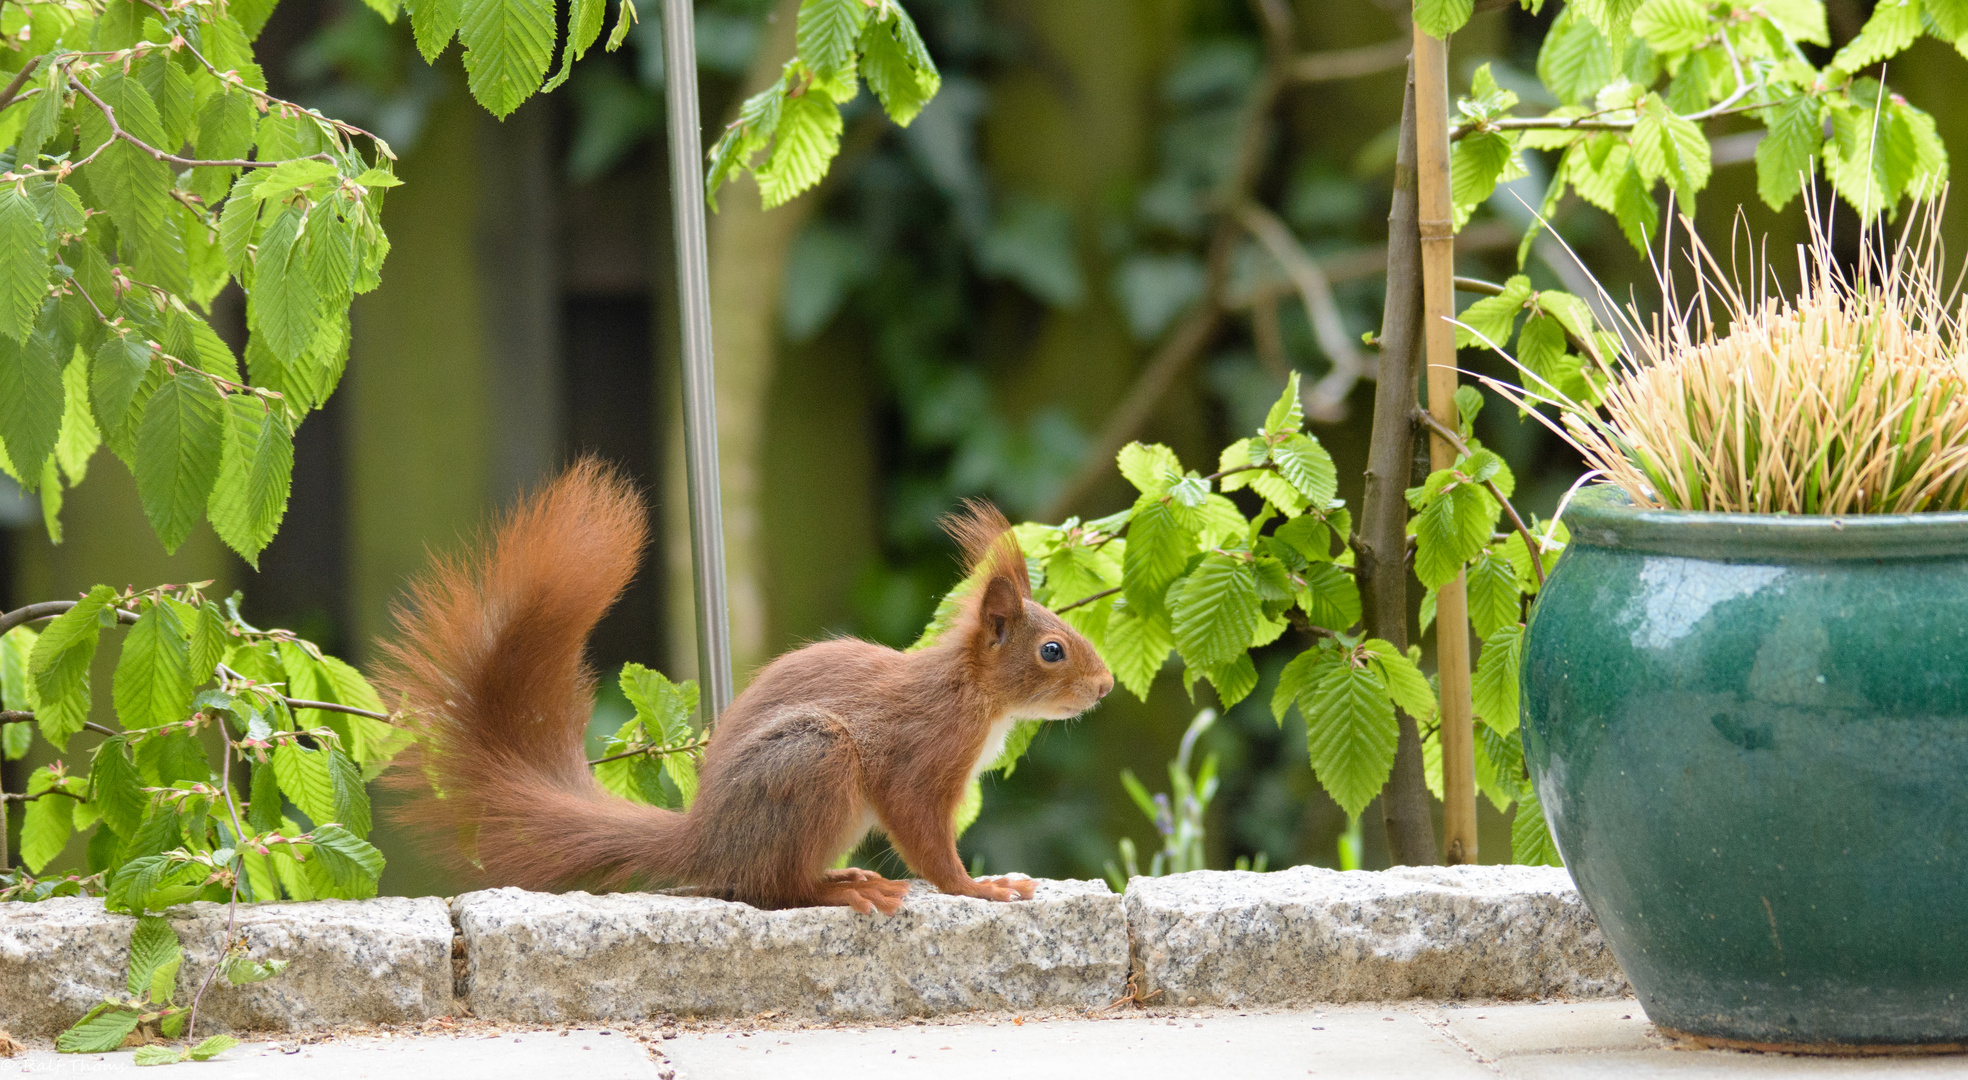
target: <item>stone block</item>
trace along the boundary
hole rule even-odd
[[[1303,866],[1272,873],[1205,871],[1132,881],[1125,900],[1134,961],[1143,995],[1161,991],[1154,1004],[1275,1004],[1402,999],[1597,997],[1630,994],[1627,981],[1564,869],[1517,866],[1461,866],[1350,873]]]
[[[1103,1007],[1124,994],[1129,958],[1121,899],[1100,882],[1041,881],[1034,899],[1010,904],[947,896],[919,883],[896,916],[861,915],[843,907],[766,911],[720,900],[662,894],[542,894],[507,888],[465,894],[452,903],[467,953],[465,1000],[477,1017],[543,1023],[577,1020],[634,1020],[658,1015],[747,1016],[769,1012],[837,1019],[877,1019],[989,1010]]]
[[[452,927],[444,902],[435,898],[384,898],[372,900],[240,905],[236,932],[244,939],[248,957],[288,959],[288,969],[266,981],[235,988],[215,980],[200,1008],[199,1031],[324,1028],[350,1024],[414,1022],[452,1012]],[[58,898],[36,903],[0,903],[0,1027],[22,1036],[53,1036],[109,994],[123,995],[132,917],[107,912],[98,898]],[[177,931],[185,953],[177,990],[177,1002],[187,1005],[222,949],[229,905],[197,902],[164,912]]]

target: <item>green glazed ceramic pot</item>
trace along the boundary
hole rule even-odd
[[[1573,540],[1540,596],[1525,639],[1522,675],[1527,761],[1562,856],[1651,1019],[1664,1028],[1717,1040],[1793,1048],[1968,1046],[1968,513],[1830,518],[1638,511],[1611,488],[1585,492],[1566,514]]]

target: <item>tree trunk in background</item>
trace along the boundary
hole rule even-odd
[[[562,463],[563,399],[559,351],[560,285],[557,262],[556,196],[554,180],[557,163],[550,126],[556,102],[535,97],[502,123],[480,109],[475,117],[479,190],[475,248],[490,400],[488,417],[493,437],[485,467],[491,497],[500,506],[541,482]]]
[[[1102,218],[1112,214],[1113,194],[1145,184],[1156,168],[1155,128],[1162,112],[1158,87],[1184,41],[1185,5],[1165,0],[1116,5],[1102,0],[1022,0],[1005,8],[1005,19],[1030,38],[1038,53],[994,83],[980,148],[993,182],[1004,194],[1063,198],[1078,224],[1077,251],[1085,275],[1086,297],[1075,309],[1048,311],[1029,349],[1010,358],[999,385],[1002,405],[1016,422],[1046,408],[1063,409],[1084,432],[1098,432],[1155,348],[1133,340],[1110,287],[1112,261],[1099,239]],[[1157,411],[1148,441],[1167,441],[1193,466],[1212,462],[1206,409],[1189,394],[1170,394]],[[1074,513],[1099,514],[1121,508],[1132,496],[1109,461],[1111,475]]]
[[[492,361],[482,316],[486,301],[475,255],[481,216],[478,108],[458,84],[435,109],[422,145],[399,164],[406,184],[386,200],[384,222],[394,244],[378,290],[356,300],[351,361],[339,393],[345,396],[351,634],[358,655],[386,629],[388,605],[406,580],[423,565],[427,551],[451,549],[484,515],[491,501],[488,467],[498,435],[491,425]]]
[[[1417,403],[1423,349],[1421,257],[1416,182],[1415,92],[1411,66],[1405,94],[1389,222],[1388,281],[1380,343],[1380,372],[1376,386],[1372,441],[1356,541],[1364,633],[1407,649],[1409,620],[1405,490],[1414,467],[1414,429],[1411,414]],[[1400,728],[1393,773],[1380,798],[1391,860],[1394,865],[1432,865],[1438,861],[1418,728],[1414,717],[1398,712]]]
[[[818,207],[812,192],[770,212],[761,208],[755,183],[748,177],[726,185],[720,193],[720,210],[709,222],[708,253],[716,381],[718,444],[734,685],[741,691],[753,669],[766,659],[767,602],[762,529],[767,408],[779,335],[780,297],[785,261],[795,235]],[[688,508],[684,488],[680,419],[668,452],[667,543],[670,576],[671,670],[678,677],[696,676],[694,594],[691,583]],[[745,81],[746,96],[771,84],[792,52],[798,0],[782,0],[769,19],[764,40]],[[674,261],[673,250],[658,256]],[[721,132],[724,119],[711,120]]]

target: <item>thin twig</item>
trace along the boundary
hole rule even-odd
[[[29,59],[17,75],[0,92],[0,110],[3,110],[15,102],[22,88],[38,68],[41,58],[34,57]]]
[[[590,767],[603,763],[640,755],[661,756],[698,750],[708,745],[708,739],[700,739],[689,743],[671,747],[652,745],[639,747],[588,761]]]
[[[1481,481],[1509,517],[1518,533],[1524,539],[1537,585],[1542,589],[1545,579],[1542,563],[1542,548],[1521,517],[1493,479]],[[1442,423],[1426,411],[1417,409],[1413,414],[1417,421],[1450,444],[1461,458],[1470,456],[1470,449],[1456,430]]]
[[[246,834],[238,812],[230,782],[230,768],[235,747],[221,720],[220,732],[226,744],[222,752],[221,790],[235,828],[235,864],[230,867],[233,873],[227,929],[216,959],[194,996],[190,1006],[185,1036],[186,1046],[193,1045],[197,1015],[202,1000],[230,951],[236,926],[239,876],[243,870],[243,845]]]
[[[1061,614],[1086,605],[1120,592],[1122,587],[1116,586],[1092,594],[1057,608],[1053,609],[1055,614]]]
[[[289,160],[319,160],[332,163],[334,158],[326,151],[296,159],[264,160],[238,159],[197,159],[178,156],[149,145],[123,129],[115,116],[115,110],[79,80],[69,80],[72,86],[98,108],[109,127],[112,139],[122,139],[158,161],[189,167],[197,166],[246,169],[275,167]]]
[[[53,788],[32,795],[20,793],[0,793],[0,802],[16,802],[23,803],[36,801],[44,797],[52,795],[59,795],[73,799],[79,802],[86,801],[83,797],[59,788]]]

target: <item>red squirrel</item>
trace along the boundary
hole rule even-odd
[[[472,838],[474,862],[495,882],[542,890],[575,884],[677,886],[763,908],[844,905],[862,913],[897,911],[909,886],[861,869],[828,869],[878,824],[912,869],[946,893],[1002,901],[1031,898],[1030,879],[971,878],[957,854],[953,816],[970,780],[996,758],[1014,719],[1068,719],[1092,707],[1113,688],[1113,677],[1088,641],[1032,598],[1026,562],[1005,518],[989,505],[975,502],[945,522],[977,583],[939,643],[911,654],[847,637],[804,646],[767,664],[717,721],[703,754],[697,798],[687,814],[636,803],[604,791],[585,763],[596,675],[583,662],[585,639],[635,572],[647,534],[642,499],[614,470],[588,458],[504,518],[485,549],[463,559],[438,559],[395,612],[395,639],[384,644],[386,696],[399,703],[419,737],[416,755],[397,771],[398,784],[429,789],[401,815],[431,836]]]

